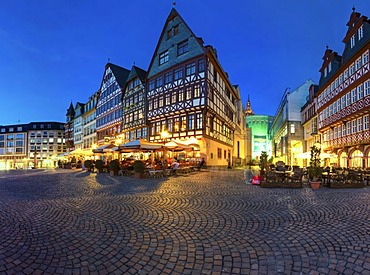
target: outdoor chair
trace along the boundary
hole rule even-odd
[[[295,184],[301,184],[302,186],[303,182],[303,175],[304,175],[303,171],[299,170],[295,170],[293,174],[292,175],[288,175],[287,177],[287,181],[290,183]]]

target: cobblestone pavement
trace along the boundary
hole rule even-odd
[[[370,274],[370,187],[359,189],[334,190],[323,188],[316,190],[307,189],[265,189],[245,184],[243,171],[209,171],[162,179],[137,179],[125,177],[112,177],[107,174],[92,174],[82,171],[57,169],[52,171],[35,170],[0,172],[0,274]]]

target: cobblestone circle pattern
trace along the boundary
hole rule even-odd
[[[98,174],[82,171],[57,169],[51,170],[0,171],[0,274],[370,274],[370,187],[359,189],[325,189],[313,190],[307,187],[300,189],[266,189],[246,184],[243,171],[204,171],[162,179],[137,179],[126,177],[112,177],[108,174]]]

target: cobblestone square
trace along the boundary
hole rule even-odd
[[[112,177],[108,174],[98,174],[81,171],[56,169],[52,170],[0,171],[0,274],[370,274],[370,188],[333,190],[325,188],[314,190],[307,187],[300,189],[267,189],[245,184],[243,171],[203,171],[169,178],[151,179],[137,179],[126,177]]]

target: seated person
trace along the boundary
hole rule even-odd
[[[200,163],[199,164],[198,169],[200,172],[201,168],[205,165],[205,160],[203,157]]]
[[[179,162],[178,164],[177,160],[176,158],[172,164],[172,168],[175,175],[176,174],[179,166]]]

